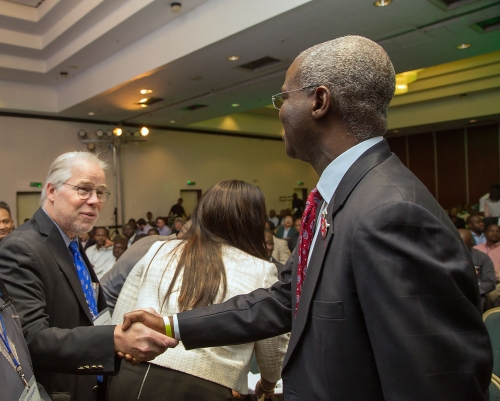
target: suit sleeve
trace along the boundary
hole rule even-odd
[[[482,295],[486,294],[494,290],[496,285],[496,278],[495,274],[494,265],[490,257],[486,254],[481,254],[482,258],[481,267],[479,274],[479,278],[480,284],[479,282],[480,294]]]
[[[293,263],[293,258],[290,258],[281,275],[281,281],[277,281],[269,288],[265,289],[261,288],[245,295],[239,295],[230,299],[223,303],[195,309],[177,314],[180,335],[184,346],[188,349],[239,344],[258,341],[271,337],[290,332],[292,319],[291,304],[291,284],[290,280]]]
[[[24,241],[19,239],[10,241],[2,245],[0,253],[0,272],[10,294],[14,299],[14,303],[22,324],[24,336],[28,345],[35,369],[60,373],[83,374],[104,374],[115,373],[119,365],[115,364],[114,337],[114,326],[97,326],[78,327],[71,329],[49,327],[49,318],[46,308],[46,301],[45,290],[40,267],[44,263],[51,263],[47,261],[38,260],[36,255]],[[89,365],[88,369],[82,368]]]
[[[381,205],[362,217],[353,234],[351,253],[354,277],[361,307],[372,346],[385,398],[389,400],[434,400],[451,399],[460,400],[483,399],[482,388],[486,388],[491,371],[491,360],[489,340],[479,312],[478,286],[470,254],[454,229],[445,225],[425,209],[410,202],[394,202]],[[444,390],[454,389],[453,395],[440,393]]]

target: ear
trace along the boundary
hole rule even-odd
[[[51,201],[52,202],[54,202],[55,197],[55,193],[57,190],[57,188],[53,185],[51,183],[47,183],[46,186],[47,199]]]
[[[320,86],[316,88],[314,96],[314,103],[313,107],[312,116],[315,119],[319,119],[323,117],[327,114],[330,109],[332,105],[332,100],[330,92],[328,88],[324,86]]]

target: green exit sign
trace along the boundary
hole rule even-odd
[[[30,182],[30,187],[42,188],[42,183],[40,182]]]
[[[188,180],[187,183],[187,185],[194,185],[197,183],[194,181]]]

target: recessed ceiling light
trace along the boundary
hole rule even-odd
[[[170,124],[171,122],[172,124],[177,122],[174,120],[170,120]]]
[[[400,84],[396,86],[398,87],[396,88],[401,89],[407,89],[407,85],[403,84]]]
[[[144,103],[148,101],[148,98],[143,98],[137,103]]]
[[[149,133],[149,129],[146,127],[142,127],[140,130],[140,134],[143,136],[147,136]]]
[[[153,92],[153,90],[149,89],[144,89],[140,90],[140,93],[143,94],[149,94]]]
[[[113,134],[117,136],[121,136],[123,132],[121,128],[118,127],[113,130]]]
[[[478,121],[475,119],[471,119],[470,121],[469,119],[469,123],[474,123]]]
[[[92,116],[96,114],[93,112],[90,112],[86,113],[90,116]]]
[[[472,46],[471,45],[470,43],[463,43],[459,45],[456,48],[460,50],[466,49]]]
[[[374,6],[379,7],[384,7],[392,3],[392,0],[379,0],[374,3]]]
[[[237,103],[233,103],[232,106],[233,107],[238,107],[241,105]]]
[[[146,104],[141,104],[140,106],[144,108],[148,107],[148,105]]]
[[[229,61],[236,61],[240,59],[240,56],[234,55],[230,56],[228,58]]]
[[[172,13],[180,13],[182,10],[182,4],[179,2],[174,2],[170,4]]]

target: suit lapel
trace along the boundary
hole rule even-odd
[[[57,227],[41,208],[35,213],[34,218],[37,223],[40,233],[46,236],[45,242],[59,267],[65,275],[83,310],[91,323],[93,321],[91,314],[83,293],[72,257]],[[88,262],[84,252],[82,255],[86,263]]]
[[[376,166],[386,160],[391,154],[387,142],[383,140],[369,149],[351,166],[342,179],[327,207],[327,211],[326,220],[329,225],[326,237],[322,238],[321,233],[318,234],[308,265],[307,274],[302,289],[298,313],[292,324],[292,332],[286,356],[283,365],[283,369],[286,366],[305,329],[314,293],[324,265],[324,258],[334,236],[334,220],[336,215],[342,208],[347,201],[349,196],[355,187],[368,172]],[[295,294],[296,288],[292,288],[292,314],[295,309],[296,299]],[[320,224],[319,215],[316,215],[316,225]],[[297,270],[295,269],[293,278],[297,276]]]

